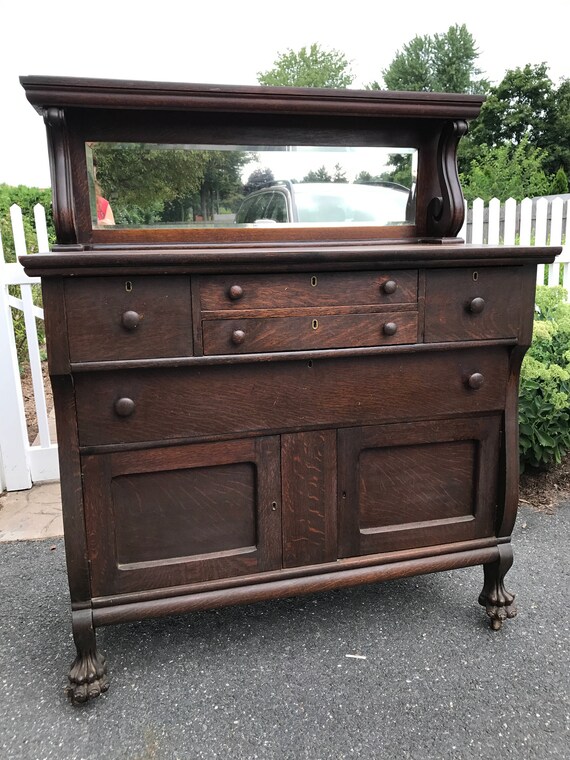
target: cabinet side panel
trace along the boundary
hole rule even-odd
[[[314,564],[336,560],[336,432],[332,430],[282,435],[283,530],[283,567],[292,567],[308,564]]]

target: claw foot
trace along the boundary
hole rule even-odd
[[[78,655],[74,661],[69,674],[69,685],[66,690],[68,697],[72,703],[83,703],[104,693],[109,687],[106,660],[102,654],[95,652],[89,652],[83,655]]]
[[[490,620],[490,625],[493,630],[500,630],[504,621],[508,618],[513,618],[517,615],[517,611],[514,601],[514,596],[506,591],[502,583],[499,583],[497,588],[490,593],[485,593],[485,589],[481,594],[479,598],[479,603],[486,608],[486,612]]]
[[[509,544],[498,545],[499,556],[497,560],[483,566],[484,574],[484,586],[478,600],[480,604],[486,608],[486,613],[490,619],[491,629],[496,630],[501,629],[503,622],[508,618],[515,618],[517,610],[514,604],[514,595],[505,590],[504,578],[511,566],[513,561],[512,549]]]

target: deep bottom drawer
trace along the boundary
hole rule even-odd
[[[508,370],[508,348],[498,347],[431,353],[262,363],[85,373],[77,375],[75,381],[80,444],[85,446],[239,434],[243,433],[357,425],[413,419],[425,419],[503,409]]]

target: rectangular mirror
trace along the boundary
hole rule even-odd
[[[265,146],[87,142],[86,154],[92,225],[94,229],[267,227],[283,224],[301,226],[377,226],[410,225],[415,223],[415,191],[417,168],[417,151],[413,148],[304,146]]]

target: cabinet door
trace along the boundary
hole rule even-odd
[[[282,559],[280,502],[279,437],[257,438],[85,456],[83,464],[85,509],[92,576],[92,593],[95,597],[153,588],[168,587],[280,568]]]
[[[500,415],[473,418],[353,428],[338,432],[339,470],[339,557],[345,557],[438,545],[490,536],[494,534],[494,518],[496,510],[499,447],[500,443]]]

